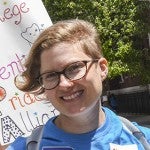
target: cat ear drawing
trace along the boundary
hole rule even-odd
[[[21,37],[28,42],[28,43],[31,47],[33,43],[36,39],[42,30],[43,30],[44,24],[41,24],[41,28],[38,24],[34,23],[29,27],[28,27],[21,33]]]

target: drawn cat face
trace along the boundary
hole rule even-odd
[[[33,43],[39,34],[41,30],[40,29],[38,25],[34,23],[29,27],[28,28],[27,27],[25,31],[21,33],[21,35],[25,40],[29,42],[29,44],[33,44]]]

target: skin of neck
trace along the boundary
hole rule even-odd
[[[99,101],[98,100],[95,104],[83,112],[75,116],[68,116],[61,114],[56,118],[55,122],[56,126],[65,131],[71,133],[78,134],[87,133],[96,129],[102,125],[105,120],[105,114],[102,109]]]

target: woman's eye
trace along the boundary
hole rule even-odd
[[[76,72],[80,71],[80,68],[81,70],[84,66],[84,65],[80,63],[75,63],[77,64],[74,64],[68,67],[67,70],[68,74],[70,72],[74,73],[72,72]]]
[[[81,67],[77,65],[74,65],[70,66],[67,70],[67,72],[74,72],[76,71]]]
[[[70,70],[75,70],[80,68],[80,66],[76,65],[72,65],[74,66],[70,67]]]
[[[50,73],[45,75],[45,80],[52,80],[56,78],[57,77],[56,73]]]

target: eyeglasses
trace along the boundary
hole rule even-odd
[[[91,62],[91,64],[98,61],[98,59],[93,59],[95,60],[79,61],[75,62],[69,65],[63,70],[59,72],[47,72],[40,75],[37,79],[40,85],[45,89],[49,90],[53,89],[59,85],[60,81],[60,75],[62,74],[68,79],[71,81],[73,81],[78,80],[82,78],[86,75],[87,71],[87,63],[90,62]]]

